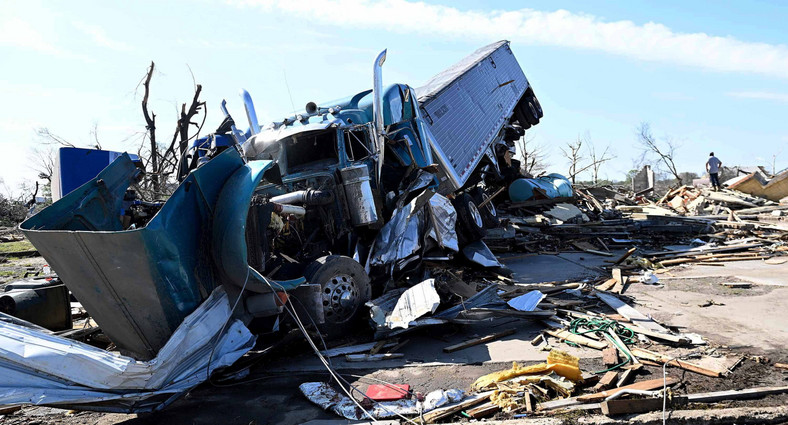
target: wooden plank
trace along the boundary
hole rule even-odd
[[[614,371],[608,371],[593,388],[594,391],[597,392],[608,389],[613,386],[616,381],[617,383],[618,377],[618,372]]]
[[[670,357],[657,353],[652,352],[641,348],[633,347],[630,351],[637,357],[663,364],[668,363],[668,366],[678,367],[685,370],[711,377],[721,377],[721,372],[709,369],[677,359],[671,359]]]
[[[727,400],[736,400],[763,397],[768,395],[788,393],[788,386],[781,386],[779,387],[759,387],[740,390],[732,390],[712,392],[691,394],[687,395],[688,402],[710,403]]]
[[[659,410],[663,408],[663,397],[654,397],[656,398],[636,399],[621,399],[607,400],[601,403],[601,409],[603,414],[610,416],[626,414],[642,413]],[[687,402],[687,396],[675,396],[666,400],[665,404],[669,408],[685,405]]]
[[[404,357],[404,353],[384,353],[382,354],[349,354],[345,356],[346,361],[351,362],[358,362],[379,361],[392,359],[396,359]]]
[[[611,344],[606,347],[602,352],[602,359],[605,366],[609,367],[614,366],[619,364],[620,362],[618,355],[618,350]]]
[[[619,298],[609,294],[598,292],[595,295],[606,304],[617,311],[617,313],[629,319],[634,325],[657,332],[669,334],[669,330],[656,323],[651,319],[625,303]]]
[[[643,381],[632,384],[626,386],[577,397],[577,401],[582,402],[592,402],[601,401],[612,395],[624,390],[630,389],[639,390],[652,390],[663,387],[663,378],[656,379]],[[668,377],[666,380],[667,386],[673,385],[679,382],[678,378]]]
[[[455,413],[481,403],[489,399],[493,392],[494,391],[488,391],[486,392],[470,396],[460,402],[436,409],[424,414],[423,419],[425,423],[432,423],[447,417]]]
[[[581,345],[600,350],[603,350],[607,345],[605,342],[593,340],[584,336],[574,334],[566,330],[549,329],[545,331],[550,335],[561,340],[575,343]]]
[[[774,366],[776,368],[787,370],[788,370],[788,364],[780,363],[775,363]]]
[[[654,331],[649,329],[638,326],[632,325],[626,326],[635,332],[654,338],[678,344],[688,344],[692,341],[685,336],[668,334]]]
[[[472,409],[467,410],[466,413],[473,418],[476,419],[487,417],[492,415],[499,411],[500,407],[496,405],[492,402],[488,402],[483,404]]]
[[[341,347],[324,350],[320,352],[323,356],[328,357],[333,357],[342,355],[359,353],[363,352],[367,352],[371,350],[375,347],[377,343],[373,342],[371,343],[359,344],[357,345]],[[383,346],[392,346],[396,344],[392,342],[388,342]]]
[[[616,387],[621,387],[628,384],[633,381],[639,370],[643,368],[643,366],[640,362],[632,365],[633,367],[626,369],[621,375],[619,379],[616,384]]]
[[[516,333],[516,329],[507,329],[507,330],[500,332],[473,339],[457,344],[445,347],[443,349],[444,352],[449,353],[464,349],[473,346],[477,345],[491,341]]]
[[[617,282],[617,281],[614,277],[595,287],[597,290],[602,291],[606,291],[611,289]]]
[[[631,248],[624,254],[616,260],[615,260],[613,264],[616,265],[620,264],[623,262],[633,254],[637,249],[638,248],[635,247]]]

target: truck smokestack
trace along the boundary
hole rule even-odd
[[[379,181],[381,175],[385,151],[385,139],[383,135],[384,129],[383,110],[382,87],[382,66],[386,58],[387,49],[384,49],[375,60],[373,70],[373,124],[378,150],[377,176]]]
[[[244,103],[245,108],[247,117],[249,122],[252,135],[258,134],[260,132],[260,128],[251,96],[247,90],[241,89],[240,95]]]

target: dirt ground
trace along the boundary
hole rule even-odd
[[[700,361],[692,355],[698,354],[721,370],[746,356],[727,378],[712,378],[668,367],[668,376],[680,378],[679,394],[767,386],[788,385],[788,373],[772,367],[773,362],[788,363],[788,316],[781,314],[788,306],[788,281],[783,287],[779,279],[772,279],[770,284],[758,284],[758,276],[788,275],[788,264],[769,265],[756,261],[737,263],[735,268],[715,267],[711,270],[698,270],[697,266],[677,268],[662,274],[660,285],[632,284],[626,293],[635,299],[637,309],[685,332],[695,332],[707,339],[709,345],[688,349],[673,349],[659,345],[654,350],[685,356],[691,361]],[[0,424],[216,424],[292,424],[318,420],[337,420],[336,416],[310,404],[297,389],[302,382],[329,380],[328,374],[317,365],[305,344],[296,342],[252,368],[250,375],[237,382],[220,385],[203,384],[161,412],[142,415],[68,411],[43,407],[27,407],[0,417]],[[467,389],[476,378],[487,373],[509,367],[513,359],[528,363],[542,360],[547,354],[532,347],[528,341],[540,331],[541,325],[519,320],[493,324],[481,329],[469,326],[432,328],[417,331],[408,336],[410,342],[403,350],[407,360],[398,363],[350,365],[337,360],[337,368],[344,377],[363,391],[377,379],[389,382],[410,384],[414,390],[426,392],[439,388]],[[507,339],[476,347],[464,354],[442,355],[442,346],[505,327],[516,327],[519,332]],[[581,370],[599,371],[602,367],[599,351],[580,349],[552,340],[553,347],[581,355]],[[737,401],[695,406],[699,408],[750,406],[779,406],[788,404],[788,394],[749,401]],[[661,367],[646,366],[637,379],[654,379],[663,376]],[[747,281],[752,287],[744,289],[726,287],[721,283]],[[584,264],[577,272],[586,275],[593,264]],[[711,299],[715,305],[704,307],[698,306]],[[548,265],[551,259],[530,260]],[[573,412],[566,418],[573,418],[583,414]],[[497,419],[506,419],[506,414],[498,414]],[[559,265],[566,260],[554,259]]]

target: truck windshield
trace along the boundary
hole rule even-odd
[[[285,154],[285,159],[288,170],[324,164],[329,165],[338,163],[337,138],[336,130],[332,129],[310,132],[297,134],[281,141]]]
[[[371,147],[368,130],[365,126],[359,126],[344,132],[345,148],[349,161],[357,161],[373,154]]]

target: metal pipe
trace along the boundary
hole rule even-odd
[[[375,61],[373,67],[373,126],[374,126],[378,152],[378,164],[377,168],[378,180],[380,180],[384,158],[385,151],[384,124],[383,114],[382,83],[382,66],[385,61],[387,50],[384,49],[378,56]]]
[[[258,134],[260,132],[260,128],[251,96],[247,90],[241,88],[240,95],[244,103],[245,108],[246,112],[247,118],[249,122],[252,135]]]
[[[304,216],[306,213],[306,209],[303,207],[291,205],[279,204],[274,203],[274,212],[280,215],[285,215],[283,216],[289,215]]]
[[[302,204],[310,206],[319,205],[327,205],[334,201],[334,194],[330,191],[306,189],[272,197],[270,201],[275,203],[284,204]]]

